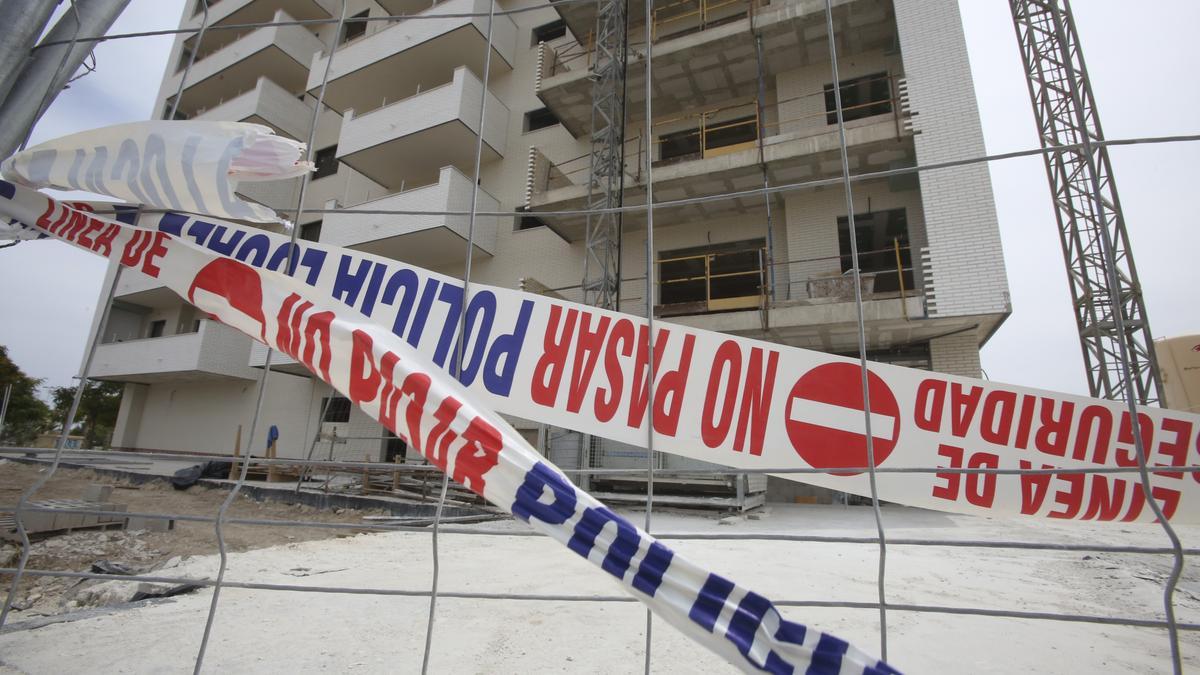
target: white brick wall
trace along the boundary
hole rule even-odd
[[[978,338],[974,329],[962,333],[934,339],[930,341],[931,366],[934,371],[967,377],[977,378],[981,376],[981,368],[979,356]]]
[[[1008,288],[989,171],[986,163],[920,173],[921,192],[933,271],[934,298],[929,308],[935,317],[1010,312]],[[957,0],[893,0],[917,136],[915,140],[918,162],[923,165],[981,156],[986,154]]]

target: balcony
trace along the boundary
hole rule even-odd
[[[277,211],[289,211],[296,208],[301,184],[301,178],[277,181],[249,181],[238,184],[236,194],[246,199],[273,209]]]
[[[453,70],[451,81],[363,114],[350,110],[345,112],[338,145],[338,159],[374,181],[392,190],[404,189],[404,185],[428,183],[438,178],[441,168],[449,163],[464,173],[473,173],[474,168],[480,106],[485,94],[482,82],[465,66]],[[483,162],[500,158],[506,141],[509,111],[495,96],[487,92]]]
[[[354,215],[352,210],[470,211],[472,180],[454,167],[443,167],[436,183],[412,189],[325,215],[321,243],[347,247],[427,267],[434,267],[461,262],[465,259],[469,220],[468,216],[414,215],[393,216],[368,214]],[[475,255],[492,255],[496,247],[498,217],[477,216],[474,229]],[[476,211],[497,211],[500,203],[492,196],[479,188]]]
[[[127,302],[150,307],[165,306],[173,302],[178,302],[178,296],[167,288],[161,280],[147,275],[135,269],[123,268],[113,296]]]
[[[769,273],[765,249],[725,250],[665,258],[658,261],[658,302],[654,314],[675,323],[836,353],[851,353],[857,348],[857,314],[853,276],[841,271],[840,256],[775,263],[773,273]],[[861,265],[872,266],[860,276],[860,288],[869,342],[873,349],[887,349],[924,341],[945,333],[974,325],[968,322],[927,319],[925,288],[914,286],[915,274],[908,246],[894,248],[860,252]]]
[[[478,75],[484,72],[489,0],[447,0],[430,7],[427,1],[418,16],[436,16],[442,14],[483,14],[475,17],[466,16],[399,21],[386,27],[380,22],[370,23],[364,36],[337,46],[325,93],[325,104],[340,112],[348,109],[367,110],[379,107],[383,101],[395,101],[449,80],[454,69],[465,65]],[[491,77],[511,71],[513,66],[517,31],[514,22],[508,16],[498,15],[494,20]],[[321,87],[329,55],[322,53],[312,56],[307,88],[314,93]],[[383,2],[395,11],[416,10],[415,2]]]
[[[213,321],[200,320],[198,332],[107,343],[98,346],[93,360],[92,377],[99,379],[147,384],[166,381],[187,381],[232,379],[251,380],[255,378],[255,371],[247,365],[252,340],[231,327]]]
[[[307,78],[308,65],[314,53],[321,51],[322,42],[302,25],[268,26],[240,34],[233,40],[218,48],[207,42],[207,36],[215,33],[234,33],[234,31],[214,31],[206,35],[206,42],[200,44],[206,52],[199,54],[188,75],[179,109],[181,113],[189,117],[255,88],[261,76],[271,80],[287,92],[303,93]],[[176,91],[186,65],[186,58],[179,64],[179,70],[163,86],[166,91]],[[271,20],[285,23],[295,19],[281,10],[274,13]]]
[[[653,166],[655,203],[761,188],[763,184],[763,163],[771,186],[840,176],[841,164],[838,130],[826,124],[824,108],[817,112],[818,124],[805,124],[796,117],[764,125],[761,154],[757,143],[759,119],[750,105],[747,117],[734,106],[725,111],[733,116],[709,116],[708,112],[694,117],[683,130],[660,133],[650,145],[637,138],[626,142],[625,206],[645,204],[645,187],[642,169],[644,153],[651,152],[656,159]],[[846,125],[847,152],[851,172],[862,173],[915,163],[911,132],[898,107],[893,112],[850,121]],[[531,154],[527,174],[528,209],[535,212],[585,209],[587,198],[587,156],[554,163],[539,150]],[[679,207],[657,207],[655,213],[656,224],[666,225],[691,222],[746,212],[762,206],[761,194],[697,203]],[[542,216],[547,226],[569,241],[583,241],[587,221],[583,215]],[[628,232],[645,226],[645,213],[636,209],[623,215],[623,225]]]
[[[271,126],[278,134],[302,141],[307,139],[312,119],[313,109],[305,102],[265,77],[260,77],[253,88],[211,108],[195,113],[191,118],[197,120],[250,122]]]
[[[336,0],[275,0],[208,0],[208,26],[218,26],[269,22],[277,11],[282,11],[299,20],[328,19],[334,16],[328,7],[337,7]],[[195,10],[184,23],[183,28],[199,28],[203,23],[205,16],[198,2]],[[222,32],[229,35],[230,31],[214,31],[205,35],[204,42],[212,40],[219,45],[222,38]]]
[[[726,101],[756,96],[758,57],[751,32],[762,35],[762,75],[770,82],[779,74],[829,61],[824,0],[788,0],[767,3],[756,0],[679,0],[659,5],[653,16],[654,115],[666,116],[714,107]],[[577,2],[554,4],[582,43],[552,49],[544,45],[538,61],[537,95],[576,138],[591,131],[591,34],[595,24],[595,3]],[[893,50],[898,38],[891,3],[880,0],[834,0],[834,20],[840,57]],[[627,93],[628,123],[644,118],[644,31],[631,27]],[[644,14],[644,4],[636,0],[629,4],[628,13],[636,24]]]

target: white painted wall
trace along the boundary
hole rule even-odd
[[[311,423],[315,423],[317,412],[312,412],[314,391],[310,379],[279,373],[272,373],[265,398],[262,417],[253,439],[249,438],[257,386],[254,381],[234,382],[186,382],[140,385],[145,387],[140,422],[135,431],[129,431],[118,423],[113,445],[119,437],[125,446],[141,449],[222,454],[232,454],[237,426],[242,425],[242,454],[252,447],[255,454],[262,454],[265,447],[267,430],[271,424],[279,426],[282,435],[277,449],[280,456],[297,457],[306,455],[312,435]]]

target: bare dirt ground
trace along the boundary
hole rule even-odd
[[[176,521],[173,531],[80,531],[34,540],[27,566],[29,570],[88,571],[96,561],[107,561],[123,565],[136,573],[152,572],[176,566],[191,556],[217,553],[218,547],[213,522]],[[187,490],[177,490],[164,480],[137,485],[89,470],[60,468],[33,499],[62,498],[81,498],[89,485],[96,483],[115,486],[110,501],[127,505],[128,512],[215,516],[229,491],[197,485]],[[127,597],[88,593],[96,581],[30,575],[23,577],[14,604],[14,621],[71,611],[83,607],[125,601]],[[274,527],[228,524],[223,527],[227,549],[232,552],[259,549],[282,544],[354,536],[358,530],[311,527]],[[275,519],[358,524],[365,515],[384,515],[383,511],[346,509],[324,510],[307,506],[257,502],[240,494],[228,511],[229,518]],[[9,507],[16,504],[22,492],[41,476],[46,467],[0,460],[0,504]],[[16,567],[20,548],[11,543],[0,543],[0,567]],[[12,575],[0,574],[0,589],[7,591]],[[137,589],[131,584],[123,584],[131,596]]]

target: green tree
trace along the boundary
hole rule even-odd
[[[123,388],[120,383],[97,381],[89,381],[81,399],[72,433],[80,433],[84,436],[83,447],[94,448],[100,445],[107,446],[110,442],[117,417]],[[55,410],[55,418],[60,424],[65,418],[76,392],[76,386],[55,387],[52,392]]]
[[[19,446],[28,445],[50,425],[50,408],[36,396],[36,391],[42,381],[28,376],[9,358],[6,346],[0,345],[0,404],[8,386],[13,385],[3,428],[0,432],[0,444]]]

